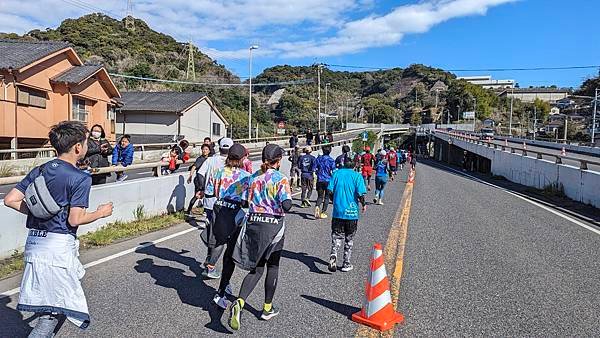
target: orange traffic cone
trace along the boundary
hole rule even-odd
[[[562,147],[561,152],[561,156],[566,156],[566,151],[565,147]]]
[[[352,320],[358,323],[369,326],[378,330],[383,331],[393,328],[395,324],[402,323],[404,319],[403,315],[396,312],[391,300],[390,287],[385,266],[381,243],[376,243],[373,248],[370,268],[366,285],[365,298],[361,311],[357,312],[352,315]]]
[[[408,181],[407,183],[414,183],[415,175],[415,173],[413,169],[412,168],[409,172]]]

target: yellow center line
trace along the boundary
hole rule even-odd
[[[392,224],[384,250],[384,255],[386,267],[389,272],[390,267],[394,267],[392,275],[390,277],[391,295],[394,308],[397,308],[401,280],[403,268],[404,250],[408,231],[408,224],[411,206],[412,202],[413,184],[407,184],[405,188],[399,208]],[[393,329],[386,332],[382,332],[363,325],[358,327],[355,337],[392,337],[394,333]]]

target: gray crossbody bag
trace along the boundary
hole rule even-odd
[[[25,202],[31,214],[36,218],[46,220],[51,218],[59,213],[63,208],[59,206],[51,195],[47,187],[45,179],[43,175],[45,164],[40,166],[39,171],[39,175],[35,178],[33,182],[29,184],[25,192]]]

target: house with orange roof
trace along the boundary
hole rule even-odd
[[[29,41],[0,39],[0,149],[37,148],[47,144],[49,127],[61,121],[68,120],[76,120],[84,122],[89,127],[95,124],[103,125],[109,140],[115,140],[115,109],[119,104],[120,93],[103,66],[84,64],[70,44],[65,42],[53,41]]]

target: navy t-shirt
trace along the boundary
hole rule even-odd
[[[92,182],[91,175],[80,170],[71,164],[59,159],[55,159],[45,163],[43,175],[45,179],[48,190],[58,205],[64,208],[58,214],[47,220],[42,220],[37,218],[32,215],[28,215],[26,226],[31,229],[45,230],[54,233],[69,234],[76,235],[77,227],[72,227],[68,222],[69,207],[75,207],[88,208],[89,202],[89,196]],[[40,173],[39,167],[36,167],[19,183],[15,187],[24,194],[30,183],[38,177]]]

